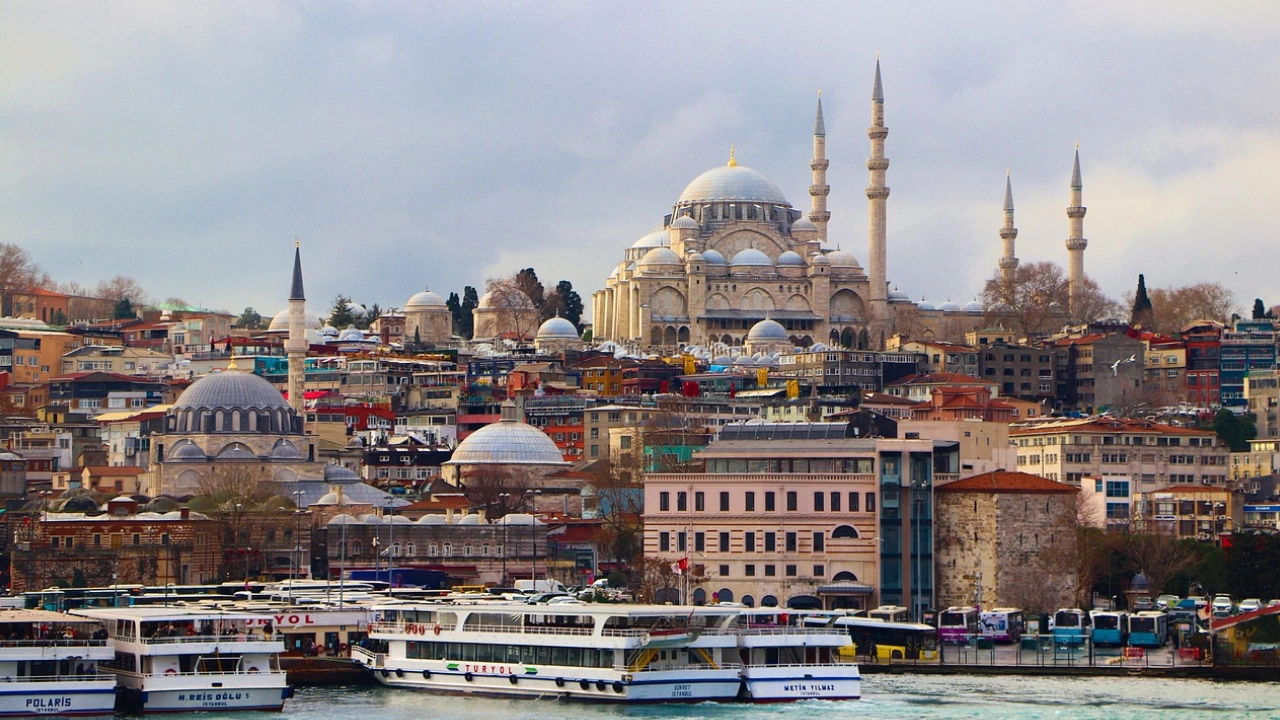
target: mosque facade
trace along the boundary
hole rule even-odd
[[[872,91],[868,188],[869,222],[867,263],[865,268],[852,253],[828,242],[826,130],[819,96],[813,139],[809,212],[792,207],[775,183],[760,173],[739,164],[732,149],[728,164],[699,175],[685,188],[660,227],[638,239],[625,252],[602,288],[591,296],[595,339],[645,351],[674,351],[688,346],[744,348],[755,325],[767,319],[781,326],[793,347],[808,347],[821,343],[833,346],[879,348],[895,332],[915,338],[958,340],[990,319],[977,299],[966,304],[913,302],[905,292],[890,289],[887,279],[887,159],[885,149],[884,99],[878,60]],[[1007,187],[1001,268],[1011,274],[1014,270],[1011,192]],[[1074,290],[1083,276],[1083,240],[1068,241]],[[1078,168],[1072,177],[1071,239],[1082,237],[1077,218],[1081,216]],[[777,328],[769,325],[767,333],[777,335]]]

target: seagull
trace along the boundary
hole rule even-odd
[[[1136,362],[1136,353],[1127,359],[1122,360],[1118,360],[1110,366],[1113,372],[1113,376],[1118,376],[1118,369],[1119,365],[1123,364]]]

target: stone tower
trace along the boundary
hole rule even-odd
[[[1014,224],[1014,207],[1011,188],[1011,180],[1007,173],[1003,212],[1003,225],[999,232],[1002,242],[1002,255],[999,261],[1002,281],[1010,287],[1014,282],[1019,261],[1015,254],[1015,242],[1018,232]]]
[[[1083,219],[1088,209],[1082,205],[1082,185],[1077,142],[1075,153],[1071,182],[1071,204],[1066,210],[1069,220],[1070,232],[1066,244],[1069,254],[1069,270],[1068,274],[1069,290],[1069,313],[1073,320],[1076,318],[1083,289],[1084,275],[1084,251],[1087,246],[1087,241],[1083,235]]]
[[[831,190],[826,181],[826,172],[830,164],[825,153],[825,127],[821,99],[821,93],[819,90],[813,142],[814,146],[814,154],[810,164],[812,172],[812,183],[809,189],[811,197],[811,210],[808,217],[819,230],[819,239],[825,243],[827,239],[828,225],[830,213],[827,209],[827,198]]]
[[[881,335],[889,327],[888,294],[886,275],[886,207],[890,189],[885,185],[886,171],[890,164],[883,152],[888,131],[884,124],[883,97],[879,59],[877,58],[872,98],[872,122],[867,134],[871,142],[871,156],[867,162],[870,178],[870,184],[865,191],[869,202],[869,249],[868,268],[870,311],[870,326]]]
[[[296,242],[291,289],[288,300],[289,320],[289,334],[285,345],[288,361],[288,401],[293,410],[301,415],[304,411],[304,378],[305,358],[308,347],[305,331],[305,300],[300,255],[300,243]]]

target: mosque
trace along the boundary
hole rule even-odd
[[[886,337],[899,332],[915,338],[957,340],[989,319],[981,302],[912,302],[905,292],[890,289],[887,279],[887,159],[885,152],[884,96],[877,59],[871,100],[870,155],[868,162],[869,241],[866,267],[851,253],[828,244],[828,227],[826,134],[820,95],[814,128],[809,213],[793,208],[775,183],[757,171],[739,164],[732,149],[727,165],[707,171],[688,184],[660,226],[633,243],[592,300],[595,339],[645,351],[673,351],[690,345],[742,347],[763,337],[795,346],[883,347]],[[1068,240],[1070,281],[1073,299],[1084,278],[1078,150],[1072,178],[1071,234]],[[1007,278],[1015,271],[1012,189],[1007,182],[1000,268]],[[751,337],[753,327],[770,320]]]

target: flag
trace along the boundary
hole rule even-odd
[[[683,368],[684,374],[689,375],[695,374],[697,369],[696,366],[696,361],[694,357],[687,354],[683,356]]]
[[[757,371],[757,387],[762,389],[768,387],[768,376],[769,372],[768,368],[759,368]]]
[[[794,379],[786,381],[786,395],[788,399],[794,399],[798,398],[800,394],[799,381]]]
[[[681,573],[688,570],[689,561],[687,557],[680,559],[677,564]]]
[[[671,571],[676,575],[681,575],[683,571],[680,566],[680,562],[675,562],[670,564]]]

